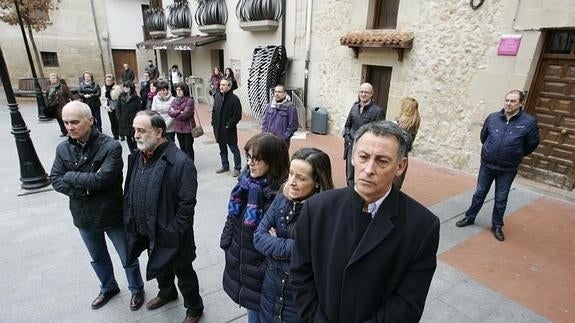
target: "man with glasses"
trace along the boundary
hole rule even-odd
[[[378,120],[385,120],[385,113],[383,109],[373,102],[373,86],[369,83],[363,83],[360,87],[358,95],[358,100],[352,105],[345,124],[343,136],[344,138],[344,158],[346,161],[346,178],[348,186],[354,186],[354,167],[352,164],[352,152],[355,132],[363,125]]]
[[[145,305],[151,311],[177,299],[178,295],[174,280],[177,276],[179,290],[183,297],[187,315],[183,323],[194,323],[199,321],[204,309],[203,302],[199,292],[198,278],[192,264],[196,257],[196,248],[194,239],[193,222],[196,202],[197,184],[197,172],[192,160],[172,142],[166,139],[166,125],[164,120],[158,113],[148,110],[137,112],[133,121],[134,137],[139,151],[129,156],[126,181],[124,187],[124,221],[126,228],[128,247],[128,260],[136,260],[143,250],[148,249],[147,280],[157,278],[159,293]]]
[[[293,103],[288,99],[286,89],[284,85],[280,84],[275,87],[273,101],[267,104],[263,117],[262,126],[262,132],[271,132],[285,141],[289,149],[290,144],[290,140],[298,127],[298,117],[297,110]]]
[[[221,168],[217,169],[215,173],[219,174],[230,170],[228,158],[228,146],[234,157],[234,169],[232,176],[236,177],[240,175],[241,167],[241,156],[238,144],[237,125],[241,119],[242,115],[242,108],[239,98],[231,92],[232,82],[228,79],[222,79],[220,82],[220,91],[214,95],[214,103],[212,113],[212,118],[211,123],[216,141],[219,145],[221,161]]]

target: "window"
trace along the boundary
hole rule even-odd
[[[59,67],[58,57],[56,52],[41,52],[41,57],[43,66],[46,67]]]
[[[570,54],[572,50],[575,39],[575,32],[565,31],[551,31],[549,35],[545,50],[546,53],[566,54]]]
[[[373,29],[395,29],[397,24],[397,19],[399,4],[399,0],[375,0],[374,3]]]

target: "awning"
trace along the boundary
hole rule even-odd
[[[138,49],[158,49],[185,50],[192,50],[196,47],[202,46],[208,44],[226,39],[226,34],[218,34],[220,35],[198,36],[200,35],[181,37],[176,37],[157,39],[149,39],[142,42],[135,44]]]
[[[398,51],[399,59],[400,61],[403,56],[403,50],[406,49],[412,48],[414,39],[414,36],[412,32],[405,32],[394,30],[366,30],[358,32],[351,32],[344,35],[340,38],[340,44],[350,47],[354,50],[354,55],[357,59],[359,48],[393,48]]]

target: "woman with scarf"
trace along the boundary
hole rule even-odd
[[[418,110],[418,101],[411,97],[406,97],[401,100],[401,104],[400,113],[399,117],[395,120],[399,127],[409,134],[411,138],[411,142],[408,147],[408,152],[411,151],[412,146],[418,131],[420,124],[420,116]],[[404,172],[400,176],[396,176],[394,180],[394,184],[400,190],[405,178],[408,166],[407,162]]]
[[[220,70],[219,67],[214,67],[213,72],[209,79],[210,87],[209,95],[214,96],[217,94],[215,93],[219,93],[220,81],[222,80],[223,76],[223,75]]]
[[[151,110],[159,113],[163,117],[166,124],[166,136],[170,141],[175,142],[175,135],[173,123],[173,120],[168,114],[169,109],[174,98],[171,94],[169,88],[168,82],[164,80],[160,80],[157,84],[157,95],[154,96],[152,103]]]
[[[173,119],[173,125],[178,141],[181,150],[185,152],[193,161],[194,159],[194,151],[193,147],[194,139],[191,134],[192,128],[195,128],[194,107],[194,101],[190,94],[189,88],[186,83],[181,82],[175,85],[176,89],[176,97],[172,102],[168,111],[168,115]]]
[[[157,92],[157,80],[151,80],[149,83],[149,92],[148,92],[146,97],[141,97],[142,101],[146,100],[146,104],[145,108],[146,110],[150,110],[152,105],[153,99],[156,96]]]
[[[117,116],[116,114],[117,102],[122,91],[122,87],[115,84],[115,77],[111,74],[107,74],[105,77],[105,96],[107,100],[106,104],[106,108],[110,121],[111,129],[114,139],[119,140],[119,128]]]
[[[141,109],[141,101],[136,92],[134,82],[128,81],[123,84],[123,92],[118,99],[116,112],[119,126],[119,135],[126,137],[127,142],[130,152],[134,151],[138,147],[134,138],[134,131],[132,126],[135,115]]]
[[[101,101],[100,103],[101,90],[100,86],[94,82],[94,77],[92,73],[88,72],[84,72],[83,77],[84,77],[84,81],[80,83],[79,87],[78,92],[83,102],[87,104],[90,108],[94,118],[94,122],[96,129],[100,132],[102,132],[102,124],[100,112]]]
[[[62,119],[62,110],[63,106],[71,100],[72,95],[65,83],[61,81],[55,73],[50,73],[49,78],[50,84],[46,91],[46,105],[45,112],[46,116],[51,117],[56,117],[61,133],[60,137],[64,137],[67,136],[67,131]]]
[[[294,153],[291,159],[288,179],[282,188],[282,193],[278,193],[272,204],[261,221],[254,235],[254,244],[257,250],[267,257],[267,268],[262,286],[260,305],[260,322],[302,322],[298,317],[294,302],[294,294],[289,277],[289,268],[294,240],[296,224],[298,220],[302,205],[306,199],[321,191],[332,189],[333,185],[330,160],[327,154],[317,148],[302,148]]]
[[[281,138],[269,133],[261,133],[249,139],[244,148],[248,167],[243,171],[237,184],[232,191],[228,206],[228,216],[221,237],[220,246],[225,252],[225,268],[223,278],[223,289],[233,301],[247,309],[248,315],[248,322],[259,322],[260,298],[261,287],[266,269],[265,262],[265,256],[255,249],[253,241],[253,235],[262,218],[274,199],[281,185],[287,179],[289,164],[289,157],[287,147]]]
[[[238,85],[233,72],[231,68],[230,67],[226,67],[224,71],[224,77],[222,77],[231,81],[231,91],[232,91],[238,88]]]

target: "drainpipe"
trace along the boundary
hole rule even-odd
[[[102,44],[101,42],[100,35],[97,23],[95,10],[94,1],[95,0],[90,0],[91,9],[93,20],[99,48],[99,50],[101,65],[104,77],[106,74],[105,65],[104,61]]]
[[[304,79],[304,94],[303,103],[305,107],[307,107],[308,87],[309,72],[309,68],[311,45],[311,30],[312,20],[311,22],[312,14],[313,0],[307,0],[306,9],[306,16],[305,39],[306,43],[305,48],[305,56]]]
[[[286,5],[286,0],[282,0],[282,8],[283,12],[282,23],[281,45],[285,48],[285,39],[286,35],[285,31],[286,27],[286,12],[287,14]]]

